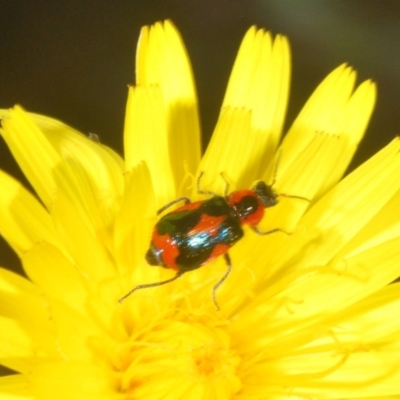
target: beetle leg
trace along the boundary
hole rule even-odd
[[[273,180],[271,184],[267,186],[270,186],[272,189],[276,183],[278,170],[281,159],[282,153],[282,148],[279,148],[277,152],[277,158],[274,166],[273,173]],[[288,194],[280,193],[277,194],[278,197],[283,197],[297,199],[304,200],[308,202],[311,202],[311,200],[307,198],[300,196]]]
[[[208,195],[219,196],[216,193],[208,190],[201,189],[200,186],[200,182],[202,177],[204,173],[204,171],[201,171],[197,180],[197,193],[200,194],[210,194]]]
[[[277,232],[281,232],[287,235],[291,235],[291,233],[279,228],[276,228],[268,231],[264,231],[260,230],[257,226],[251,226],[251,229],[256,233],[259,235],[267,235],[272,234]]]
[[[276,195],[279,197],[283,197],[293,199],[298,199],[306,201],[309,203],[311,202],[311,200],[307,198],[300,196],[288,194],[280,193]]]
[[[230,184],[228,180],[223,172],[220,173],[220,174],[225,183],[224,196],[227,197],[229,193],[229,190]]]
[[[213,288],[212,295],[213,300],[218,312],[220,309],[216,297],[216,292],[217,290],[227,278],[229,275],[232,269],[232,266],[230,257],[228,253],[225,253],[224,256],[227,266],[227,269],[225,273],[219,281],[215,284]]]
[[[185,197],[181,197],[176,199],[175,199],[172,201],[163,206],[162,208],[157,211],[157,215],[158,215],[170,207],[178,202],[183,201],[185,202],[185,205],[190,203],[191,202],[189,198]]]
[[[198,178],[197,183],[197,193],[200,194],[207,194],[215,196],[217,196],[219,195],[212,191],[206,190],[200,188],[200,182],[202,177],[204,173],[204,171],[201,171]],[[220,175],[223,180],[224,180],[225,184],[224,194],[225,198],[228,194],[230,185],[229,182],[225,176],[223,172],[221,172]]]
[[[128,297],[137,290],[147,288],[159,286],[169,283],[177,279],[181,276],[182,276],[184,272],[178,272],[174,277],[167,280],[148,284],[142,284],[137,286],[132,289],[126,294],[117,301],[121,303]]]

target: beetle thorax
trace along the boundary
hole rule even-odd
[[[254,191],[250,190],[240,190],[233,192],[227,196],[227,201],[234,211],[236,215],[241,222],[241,224],[247,224],[251,226],[256,226],[260,222],[263,217],[264,213],[264,206],[260,198]]]

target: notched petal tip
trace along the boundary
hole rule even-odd
[[[144,159],[140,154],[147,153],[154,162],[161,165],[160,173],[152,174],[155,182],[168,171],[172,169],[172,187],[179,187],[185,175],[185,167],[194,174],[198,166],[201,155],[200,128],[197,105],[197,99],[193,75],[188,55],[181,36],[171,21],[167,20],[147,27],[142,30],[137,52],[137,85],[136,90],[130,89],[128,101],[125,131],[125,151],[128,169],[137,164],[131,161],[139,155],[139,163]],[[132,101],[140,94],[136,93],[139,89],[150,94],[157,92],[149,101]],[[154,140],[158,135],[156,131],[162,136],[163,140]],[[145,116],[149,117],[147,123],[137,123],[144,120]],[[134,141],[142,145],[138,147],[131,145]],[[131,117],[130,113],[139,114],[138,118]],[[173,190],[166,201],[174,197]],[[153,126],[158,124],[158,128],[154,131]],[[157,151],[162,148],[162,155]],[[149,153],[145,147],[150,148]]]

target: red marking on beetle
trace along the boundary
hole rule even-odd
[[[195,202],[186,204],[179,208],[171,212],[171,214],[175,213],[179,213],[183,211],[194,211],[196,210],[202,205],[203,201],[199,201]]]
[[[205,214],[201,214],[201,220],[197,223],[195,227],[188,232],[188,236],[193,236],[199,233],[204,232],[208,234],[214,238],[219,232],[219,228],[221,223],[226,219],[226,215],[220,216],[212,216]]]
[[[177,244],[175,240],[168,234],[164,235],[157,235],[159,234],[153,236],[153,243],[155,247],[159,249],[163,249],[161,256],[162,260],[167,267],[173,270],[179,271],[179,267],[177,266],[175,261],[180,252]]]
[[[216,258],[225,253],[229,250],[231,246],[224,244],[217,244],[213,249],[213,250],[210,256],[207,260],[206,263],[210,262],[211,261]]]

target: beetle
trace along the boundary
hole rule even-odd
[[[280,231],[287,233],[279,228],[263,232],[257,226],[263,218],[266,208],[272,207],[278,204],[277,195],[272,186],[260,181],[250,189],[245,189],[229,192],[229,184],[225,177],[221,174],[225,182],[224,197],[211,191],[200,189],[200,181],[204,172],[200,172],[197,182],[197,193],[212,195],[212,197],[206,200],[191,202],[188,197],[180,197],[170,202],[157,211],[157,216],[177,203],[183,201],[184,205],[164,215],[156,224],[153,231],[150,247],[146,254],[145,258],[149,265],[167,268],[177,271],[175,276],[169,279],[153,283],[139,285],[133,288],[119,300],[120,303],[137,290],[167,284],[181,277],[184,273],[197,269],[218,257],[223,255],[228,268],[223,276],[214,286],[212,292],[212,299],[218,311],[220,308],[216,299],[216,291],[227,278],[232,270],[232,265],[228,250],[244,236],[243,225],[247,225],[255,232],[260,235],[265,235]]]

